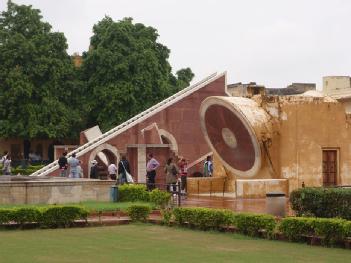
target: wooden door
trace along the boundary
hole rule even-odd
[[[338,173],[337,164],[337,150],[323,150],[323,186],[333,186],[337,184],[337,171]]]

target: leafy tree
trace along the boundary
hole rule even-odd
[[[188,86],[194,75],[189,68],[179,70],[174,77],[171,71],[171,67],[168,61],[170,50],[165,46],[157,42],[158,35],[157,30],[139,23],[133,23],[132,18],[126,18],[118,22],[113,21],[110,17],[106,17],[93,26],[93,35],[91,39],[89,51],[83,55],[83,64],[81,70],[82,78],[86,82],[90,97],[89,125],[99,124],[103,130],[109,129],[133,116],[183,88]]]
[[[0,137],[21,137],[27,139],[36,137],[49,138],[64,138],[76,136],[80,129],[83,119],[81,97],[84,91],[84,86],[76,80],[76,73],[71,59],[66,52],[67,43],[63,33],[52,32],[51,27],[48,23],[42,21],[42,17],[39,10],[34,9],[30,6],[17,5],[8,0],[7,9],[0,14]]]

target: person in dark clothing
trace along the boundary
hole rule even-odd
[[[127,180],[126,172],[128,172],[130,175],[130,168],[128,160],[127,160],[125,155],[122,155],[121,160],[118,164],[118,179],[120,184],[128,183]]]
[[[94,159],[91,163],[92,165],[90,169],[90,178],[93,179],[99,179],[98,165],[97,167],[98,162],[95,160]]]
[[[60,176],[63,177],[67,177],[67,172],[68,164],[67,157],[66,159],[67,152],[63,152],[62,156],[60,157],[58,161],[60,172]]]

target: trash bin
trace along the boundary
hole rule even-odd
[[[111,187],[110,192],[110,201],[113,202],[117,202],[118,200],[118,187],[119,186],[115,185]]]
[[[281,217],[285,217],[286,207],[286,202],[285,193],[279,192],[268,192],[270,193],[266,193],[266,211],[267,213],[272,215]]]

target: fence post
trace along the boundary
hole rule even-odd
[[[181,188],[179,180],[177,184],[178,190],[178,194],[177,192],[178,198],[178,207],[182,206],[181,205]]]

